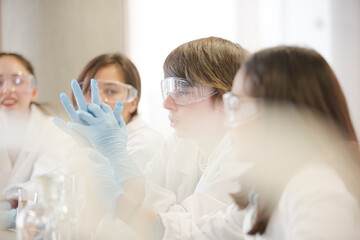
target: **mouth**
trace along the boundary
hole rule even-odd
[[[168,117],[170,121],[170,127],[176,127],[179,123],[180,122],[176,119],[170,116]]]
[[[1,105],[7,107],[12,107],[16,105],[17,104],[17,100],[14,98],[6,98],[2,100],[1,101]]]

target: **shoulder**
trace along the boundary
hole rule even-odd
[[[282,193],[277,210],[272,217],[273,223],[278,222],[280,218],[285,225],[284,229],[289,239],[295,236],[302,236],[302,239],[314,238],[329,239],[354,239],[350,237],[355,236],[358,232],[360,224],[360,211],[358,203],[355,198],[351,195],[342,179],[334,169],[326,166],[313,166],[302,170],[295,175],[289,182]],[[343,238],[340,236],[349,236]]]
[[[347,205],[347,207],[356,207],[356,202],[354,197],[349,192],[344,182],[337,172],[332,168],[327,166],[319,165],[305,168],[292,177],[286,186],[281,197],[280,204],[286,204],[289,210],[299,209],[299,205],[306,207],[327,204],[339,204],[343,203]]]
[[[137,140],[144,139],[141,141],[150,141],[159,144],[159,142],[163,142],[164,140],[163,136],[157,131],[154,129],[148,126],[144,120],[140,117],[139,116],[135,117],[127,124],[126,129],[128,134],[129,140],[132,139],[139,139]]]
[[[32,136],[37,136],[37,139],[41,139],[44,141],[51,141],[47,143],[56,141],[57,142],[70,142],[74,144],[72,137],[71,137],[61,130],[53,121],[53,116],[49,115],[46,114],[39,109],[36,105],[32,105],[31,108],[29,122],[27,132]],[[47,139],[49,140],[44,140]]]
[[[321,165],[314,166],[308,167],[298,172],[295,176],[291,178],[284,191],[286,193],[290,195],[298,195],[295,193],[301,193],[308,194],[315,191],[319,194],[324,193],[330,193],[325,191],[325,190],[333,192],[348,194],[346,187],[342,179],[334,169],[330,167]],[[322,189],[322,191],[318,190]]]

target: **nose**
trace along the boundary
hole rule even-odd
[[[166,95],[168,96],[164,99],[163,103],[163,107],[168,110],[174,110],[174,111],[178,109],[178,106],[170,96],[171,95]]]
[[[14,87],[10,82],[11,81],[6,81],[6,79],[3,83],[2,87],[1,88],[1,92],[4,93],[13,92],[15,90]]]

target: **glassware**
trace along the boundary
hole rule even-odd
[[[64,203],[64,175],[44,175],[37,178],[38,186],[38,203],[36,203],[29,205],[22,210],[17,220],[17,240],[33,240],[37,239],[48,240],[66,240],[71,239],[71,224],[69,217],[68,207]]]
[[[17,215],[17,219],[18,219],[20,214],[24,208],[28,205],[27,197],[27,193],[26,189],[18,189],[18,200]]]

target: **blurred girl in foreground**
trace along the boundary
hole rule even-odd
[[[248,59],[235,78],[232,91],[223,97],[231,137],[240,159],[247,159],[255,163],[254,167],[241,178],[242,191],[233,196],[240,210],[234,205],[223,212],[201,219],[197,226],[200,231],[193,234],[209,239],[360,239],[360,161],[356,135],[349,114],[345,98],[335,74],[323,57],[313,50],[295,47],[276,47],[257,52]]]

